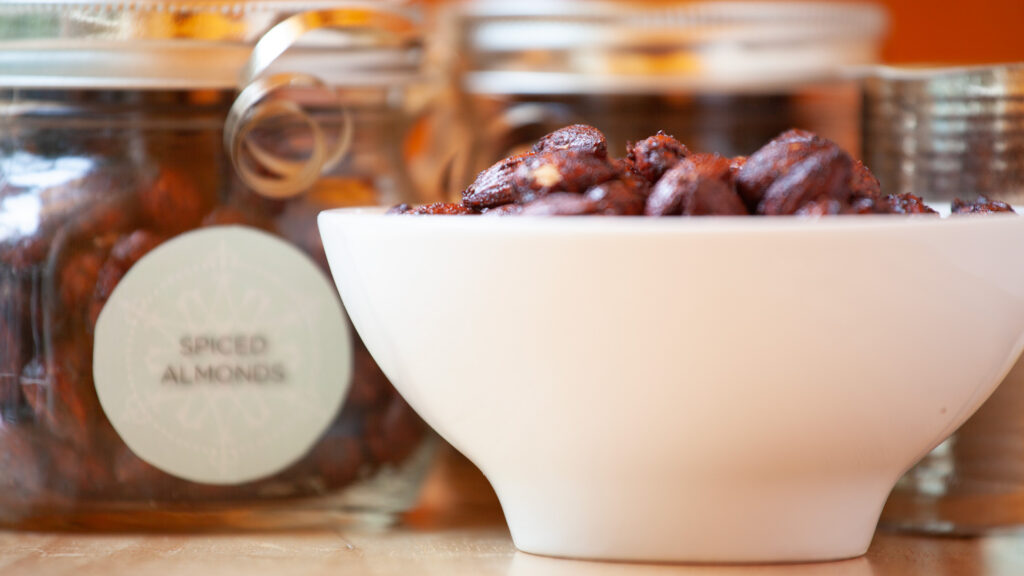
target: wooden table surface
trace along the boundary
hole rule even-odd
[[[421,575],[606,576],[733,575],[856,576],[921,575],[1024,575],[1024,533],[975,539],[935,538],[879,532],[865,558],[833,563],[780,566],[734,567],[635,565],[550,559],[517,552],[513,547],[494,494],[477,470],[446,448],[426,484],[421,505],[392,528],[327,529],[304,532],[183,536],[177,535],[75,534],[0,532],[0,576],[192,576]]]

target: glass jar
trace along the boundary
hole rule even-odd
[[[782,131],[798,126],[832,138],[847,150],[859,150],[859,90],[856,81],[843,77],[843,69],[876,61],[886,19],[879,7],[864,4],[586,1],[581,0],[505,2],[484,0],[465,3],[448,15],[449,54],[455,66],[461,102],[457,109],[467,111],[461,141],[471,143],[455,167],[457,186],[471,181],[474,174],[494,161],[515,152],[555,128],[578,122],[593,124],[607,135],[610,149],[622,155],[628,142],[642,139],[662,129],[693,149],[732,156],[749,154]]]
[[[23,528],[159,529],[276,528],[339,520],[385,519],[413,504],[434,443],[425,426],[391,386],[350,326],[329,277],[314,218],[320,210],[339,206],[423,201],[404,172],[409,128],[423,113],[429,86],[421,71],[421,41],[415,13],[387,4],[304,2],[300,13],[288,2],[139,2],[121,5],[78,3],[6,3],[0,7],[0,504],[0,525]]]

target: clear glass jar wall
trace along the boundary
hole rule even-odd
[[[748,154],[781,132],[794,127],[810,129],[834,140],[846,149],[859,150],[859,85],[843,75],[849,67],[875,63],[885,24],[885,14],[874,5],[706,2],[655,3],[603,1],[527,2],[473,2],[449,13],[446,21],[462,110],[467,110],[462,142],[470,142],[458,180],[463,181],[492,162],[518,150],[545,133],[570,123],[590,123],[607,134],[610,148],[624,154],[627,142],[640,140],[662,129],[693,149],[731,156]]]
[[[0,524],[23,528],[179,529],[263,528],[386,516],[410,507],[426,469],[433,440],[424,424],[394,390],[349,325],[353,345],[351,382],[336,382],[349,391],[323,435],[284,469],[251,481],[216,484],[190,480],[152,465],[133,451],[112,424],[99,399],[94,379],[94,339],[97,320],[117,287],[137,263],[170,240],[193,231],[232,226],[263,231],[300,249],[330,277],[316,225],[316,214],[328,208],[419,200],[405,174],[403,140],[415,116],[403,98],[405,86],[378,85],[333,89],[330,105],[323,105],[323,90],[288,93],[324,131],[350,122],[352,140],[343,159],[311,187],[281,200],[260,194],[240,179],[224,146],[224,125],[237,92],[232,88],[189,89],[9,86],[0,90],[0,486]],[[295,154],[301,161],[309,147],[309,126],[287,115],[271,116],[248,135],[282,158]],[[271,406],[278,413],[295,407]]]

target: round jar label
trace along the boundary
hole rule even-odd
[[[170,475],[207,484],[238,484],[267,477],[295,463],[308,452],[334,419],[348,390],[352,374],[352,349],[346,315],[329,279],[303,252],[274,236],[248,228],[229,226],[198,230],[171,239],[150,252],[128,271],[101,312],[96,326],[94,348],[94,379],[102,409],[122,439],[137,456]]]

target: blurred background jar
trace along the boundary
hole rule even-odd
[[[864,160],[878,177],[883,188],[894,193],[914,193],[933,203],[947,205],[955,198],[983,194],[1018,205],[1024,204],[1024,63],[1002,65],[886,67],[876,68],[865,81],[863,125]]]
[[[684,2],[546,1],[526,0],[522,2],[481,1],[457,3],[449,7],[442,37],[449,39],[463,132],[458,141],[469,144],[453,167],[453,190],[466,184],[476,172],[556,128],[575,122],[592,124],[606,133],[611,150],[624,154],[626,142],[640,140],[662,129],[694,149],[732,156],[749,154],[779,133],[795,126],[813,130],[852,150],[859,149],[859,96],[857,84],[840,76],[843,67],[876,63],[886,24],[884,10],[869,4]]]
[[[9,2],[0,7],[0,525],[30,528],[269,528],[343,519],[384,518],[413,504],[434,443],[423,424],[390,385],[346,321],[330,281],[314,218],[322,208],[431,200],[417,192],[404,167],[417,151],[407,136],[428,110],[433,88],[425,74],[419,15],[394,3],[169,2],[143,1],[123,4]],[[116,322],[112,304],[124,284],[179,280],[184,271],[167,266],[168,257],[205,241],[231,247],[236,240],[267,246],[267,262],[237,262],[232,294],[179,294],[211,303],[186,334],[171,333],[161,349],[137,347],[132,338],[104,344],[115,352],[99,352],[101,325]],[[250,281],[272,265],[271,253],[296,270],[314,270],[308,282],[330,293],[338,312],[316,317],[301,310],[274,326],[265,316],[276,304]],[[143,368],[157,356],[182,357],[157,383],[102,368],[102,355],[130,351]],[[253,358],[267,354],[268,341],[280,364],[254,367],[258,378],[238,366],[204,365],[189,366],[184,355],[202,350]],[[310,396],[261,396],[252,380],[287,375],[309,375],[314,382],[291,382]],[[110,399],[118,385],[144,389],[144,405],[131,421],[119,422]],[[150,305],[147,318],[189,316],[190,310]],[[301,322],[311,337],[288,342],[289,323]],[[249,428],[229,430],[223,422],[228,410]],[[124,326],[134,330],[149,320],[121,315]],[[305,438],[293,438],[293,427],[314,421]],[[168,378],[187,392],[165,398]],[[185,446],[188,434],[201,434],[203,446]],[[237,305],[243,309],[230,318],[214,312]],[[254,324],[269,328],[249,335]]]

